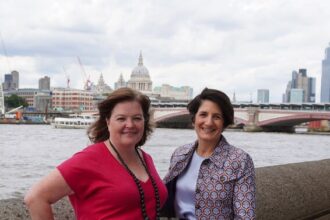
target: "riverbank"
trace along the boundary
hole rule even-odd
[[[0,200],[0,216],[1,220],[29,220],[30,218],[27,210],[24,203],[23,202],[23,198],[12,198],[14,199],[10,199]],[[53,210],[55,218],[55,220],[66,220],[75,219],[73,210],[71,207],[67,198],[65,198],[53,205]]]

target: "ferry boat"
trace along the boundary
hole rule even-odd
[[[56,117],[51,124],[53,128],[65,128],[80,129],[84,129],[88,127],[94,122],[95,122],[96,118],[95,116],[85,115],[75,115],[67,118],[61,117]]]

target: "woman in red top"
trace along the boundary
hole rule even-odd
[[[99,104],[99,118],[88,130],[89,137],[94,144],[77,153],[61,164],[53,171],[32,187],[25,197],[25,201],[33,220],[53,219],[51,204],[68,195],[78,220],[111,219],[159,219],[159,212],[167,197],[167,190],[157,173],[151,157],[139,148],[144,144],[147,138],[152,131],[150,111],[150,101],[147,96],[128,88],[121,88],[110,94],[108,98]]]

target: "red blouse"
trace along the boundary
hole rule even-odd
[[[133,179],[127,171],[114,157],[109,151],[104,143],[100,143],[94,144],[77,153],[57,167],[69,186],[75,192],[69,197],[76,214],[77,220],[106,219],[142,219],[140,200],[138,189]],[[145,199],[147,214],[151,219],[155,219],[156,213],[156,204],[154,190],[150,178],[145,182],[140,181],[145,195]],[[167,191],[155,168],[151,157],[143,151],[143,156],[149,170],[156,182],[159,190],[161,206],[165,203],[167,196]]]

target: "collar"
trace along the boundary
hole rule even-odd
[[[193,154],[196,149],[197,145],[197,141],[194,142],[183,146],[177,150],[173,156],[173,168],[177,166],[178,169],[177,164],[181,163],[184,166],[180,166],[179,170],[182,171],[186,166],[191,159]],[[213,153],[212,154],[208,159],[213,163],[220,169],[223,168],[225,162],[228,155],[228,150],[229,144],[223,134]]]

